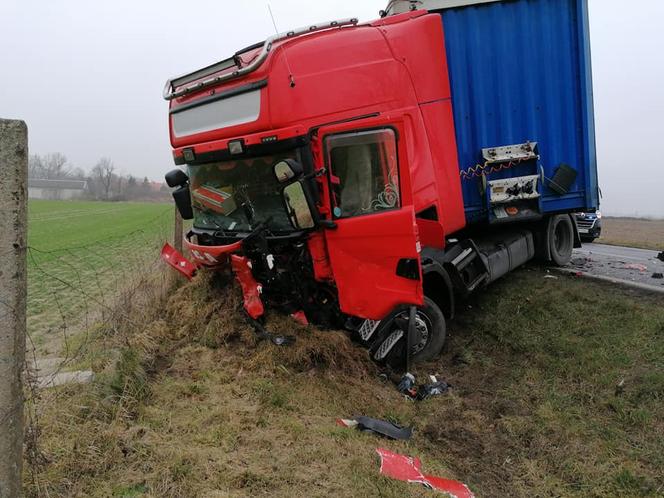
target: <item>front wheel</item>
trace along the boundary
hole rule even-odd
[[[425,297],[423,306],[417,307],[415,329],[414,336],[411,341],[411,356],[413,363],[432,360],[440,354],[446,338],[446,324],[444,315],[436,303],[429,298]],[[406,334],[408,330],[409,306],[401,306],[382,321],[377,340],[372,348],[372,356],[376,361],[385,362],[394,367],[403,366],[404,358],[404,350],[406,342]]]

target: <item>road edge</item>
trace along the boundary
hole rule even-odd
[[[579,276],[594,280],[610,283],[640,290],[664,295],[664,287],[658,287],[640,283],[617,278],[597,275],[594,275],[583,271],[567,268],[553,267],[549,269],[557,272],[575,276]]]

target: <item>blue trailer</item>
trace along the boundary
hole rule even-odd
[[[501,222],[503,218],[492,203],[491,181],[537,175],[539,196],[524,205],[523,216],[532,218],[546,214],[597,210],[599,202],[595,144],[588,11],[587,0],[426,0],[415,2],[392,2],[389,14],[417,8],[439,13],[443,24],[465,210],[467,222]],[[534,149],[530,155],[500,148],[501,146],[531,144]],[[498,162],[511,153],[515,159],[509,168],[493,167],[490,151]],[[499,187],[507,183],[498,181]]]

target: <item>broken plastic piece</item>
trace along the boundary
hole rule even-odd
[[[252,275],[249,258],[233,254],[231,257],[232,268],[236,278],[241,286],[243,294],[244,308],[251,318],[256,319],[264,314],[264,307],[260,297],[261,287]]]
[[[416,398],[418,400],[424,400],[430,397],[439,395],[443,394],[447,392],[450,386],[444,381],[439,381],[432,375],[432,383],[418,387]]]
[[[420,459],[397,454],[385,449],[377,448],[376,451],[379,455],[381,459],[380,473],[391,478],[412,483],[418,483],[422,484],[428,488],[438,490],[448,494],[451,498],[474,498],[474,495],[466,485],[458,481],[432,476],[423,475],[421,471],[421,463]]]
[[[169,244],[165,243],[161,251],[161,257],[166,263],[184,276],[189,280],[191,280],[197,271],[197,267],[183,256],[182,254]]]
[[[415,386],[416,379],[412,374],[407,372],[401,378],[397,387],[398,391],[403,394],[410,397],[414,397],[416,393]]]
[[[417,400],[419,401],[427,399],[432,396],[444,394],[451,386],[444,381],[440,381],[433,375],[429,375],[429,384],[421,385],[417,388],[415,387],[416,381],[415,377],[411,373],[406,373],[401,378],[397,387],[398,391],[412,400]]]
[[[336,424],[347,428],[356,428],[365,432],[373,432],[390,439],[401,440],[406,440],[411,438],[412,434],[412,428],[400,426],[391,422],[371,418],[363,416],[359,416],[354,419],[337,419]]]
[[[408,440],[412,435],[412,428],[400,426],[391,422],[375,419],[368,417],[360,416],[355,419],[358,423],[357,428],[360,430],[373,432],[391,439],[400,440]]]
[[[338,425],[345,428],[354,428],[358,426],[358,422],[356,420],[352,419],[337,419],[336,421],[337,425]]]
[[[302,325],[306,326],[310,324],[309,323],[304,312],[305,311],[300,310],[300,311],[295,312],[290,315],[293,319]]]

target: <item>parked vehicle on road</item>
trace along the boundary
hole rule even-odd
[[[580,242],[575,213],[595,211],[598,207],[587,0],[533,0],[485,1],[426,0],[417,2],[392,2],[382,18],[365,24],[348,18],[278,34],[235,53],[232,57],[168,81],[163,94],[170,104],[169,123],[174,162],[186,168],[166,175],[181,213],[194,221],[184,243],[196,264],[215,268],[231,263],[245,293],[245,310],[258,321],[267,305],[292,313],[302,312],[309,322],[349,328],[379,362],[398,363],[406,348],[416,361],[438,356],[446,337],[446,321],[453,317],[458,299],[483,288],[536,256],[564,266]]]
[[[602,216],[600,211],[594,212],[584,212],[576,213],[576,220],[579,234],[582,242],[591,243],[601,236],[602,224],[601,220]]]

